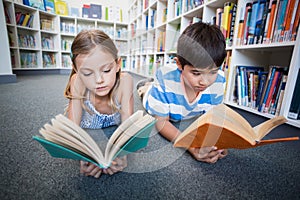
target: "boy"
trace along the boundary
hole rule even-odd
[[[223,102],[225,82],[224,73],[219,69],[225,58],[226,54],[225,47],[225,40],[221,31],[215,26],[200,22],[198,22],[187,27],[178,39],[177,56],[175,59],[177,65],[170,65],[159,68],[156,74],[156,79],[153,83],[149,83],[149,79],[141,82],[137,84],[138,92],[143,100],[143,105],[147,112],[155,116],[158,120],[155,126],[161,135],[170,141],[174,141],[181,132],[171,123],[201,115],[214,106]],[[196,160],[211,163],[215,163],[219,159],[227,155],[227,150],[220,150],[215,147],[206,147],[204,148],[189,148],[188,150]]]

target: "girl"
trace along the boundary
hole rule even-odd
[[[133,114],[133,83],[132,78],[129,74],[121,72],[120,65],[121,60],[118,56],[118,51],[112,40],[103,32],[99,30],[83,30],[75,38],[71,47],[72,57],[72,71],[67,85],[65,91],[65,96],[70,100],[68,106],[68,117],[83,128],[97,129],[119,124]],[[90,163],[80,161],[80,172],[87,176],[93,176],[98,179],[102,172],[110,175],[124,169],[127,165],[126,157],[116,159],[108,169],[101,169]]]

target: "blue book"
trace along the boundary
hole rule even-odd
[[[275,66],[271,66],[268,76],[266,84],[264,89],[262,100],[258,109],[259,112],[263,112],[265,107],[266,102],[268,97],[268,93],[269,94],[273,79],[276,71],[276,67]]]
[[[147,146],[150,134],[156,121],[155,118],[147,114],[143,116],[143,111],[139,110],[121,124],[114,132],[108,141],[108,142],[103,153],[100,148],[93,138],[84,130],[66,117],[60,114],[51,120],[52,124],[46,124],[40,131],[41,136],[33,136],[33,139],[40,143],[49,153],[53,157],[87,161],[94,164],[101,168],[108,168],[116,157],[126,155],[139,150]]]

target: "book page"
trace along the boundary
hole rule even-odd
[[[259,140],[259,141],[271,131],[271,130],[284,123],[288,121],[287,120],[285,117],[281,116],[277,116],[262,123],[254,127],[254,130],[258,136]]]
[[[53,127],[55,127],[62,130],[62,131],[67,132],[77,138],[92,150],[97,157],[98,158],[97,161],[101,160],[104,158],[103,154],[95,141],[90,137],[88,133],[87,133],[80,127],[72,121],[60,114],[56,116],[56,120],[53,119],[52,121]]]
[[[196,120],[185,130],[179,135],[174,144],[183,145],[187,147],[193,144],[201,147],[202,146],[213,145],[222,143],[235,143],[235,140],[238,140],[242,143],[248,143],[255,146],[256,140],[256,136],[254,131],[250,124],[240,115],[230,108],[223,104],[219,104],[221,105],[216,106],[200,117]],[[219,140],[221,136],[224,140],[226,137],[226,141]]]
[[[42,129],[39,131],[45,139],[49,141],[67,148],[72,150],[78,153],[83,154],[96,160],[94,156],[89,152],[85,149],[88,147],[84,147],[83,149],[82,145],[64,138],[64,137],[61,136],[48,130]]]
[[[139,119],[141,119],[143,116],[143,111],[141,110],[139,110],[137,111],[127,119],[119,125],[119,126],[114,132],[108,141],[105,151],[104,155],[107,156],[109,152],[110,151],[112,146],[115,142],[126,129],[127,129],[134,123]]]
[[[110,163],[117,152],[121,149],[123,145],[135,135],[142,129],[153,121],[155,120],[155,118],[147,114],[146,115],[139,119],[134,123],[126,130],[125,130],[115,143],[113,145],[110,152],[106,156],[106,160],[109,164]]]

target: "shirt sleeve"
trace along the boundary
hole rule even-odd
[[[146,110],[149,114],[158,116],[162,117],[166,117],[169,116],[169,109],[170,107],[165,94],[166,94],[165,89],[165,84],[163,79],[163,75],[161,70],[158,70],[156,74],[156,78],[145,94],[143,100],[143,105]]]

